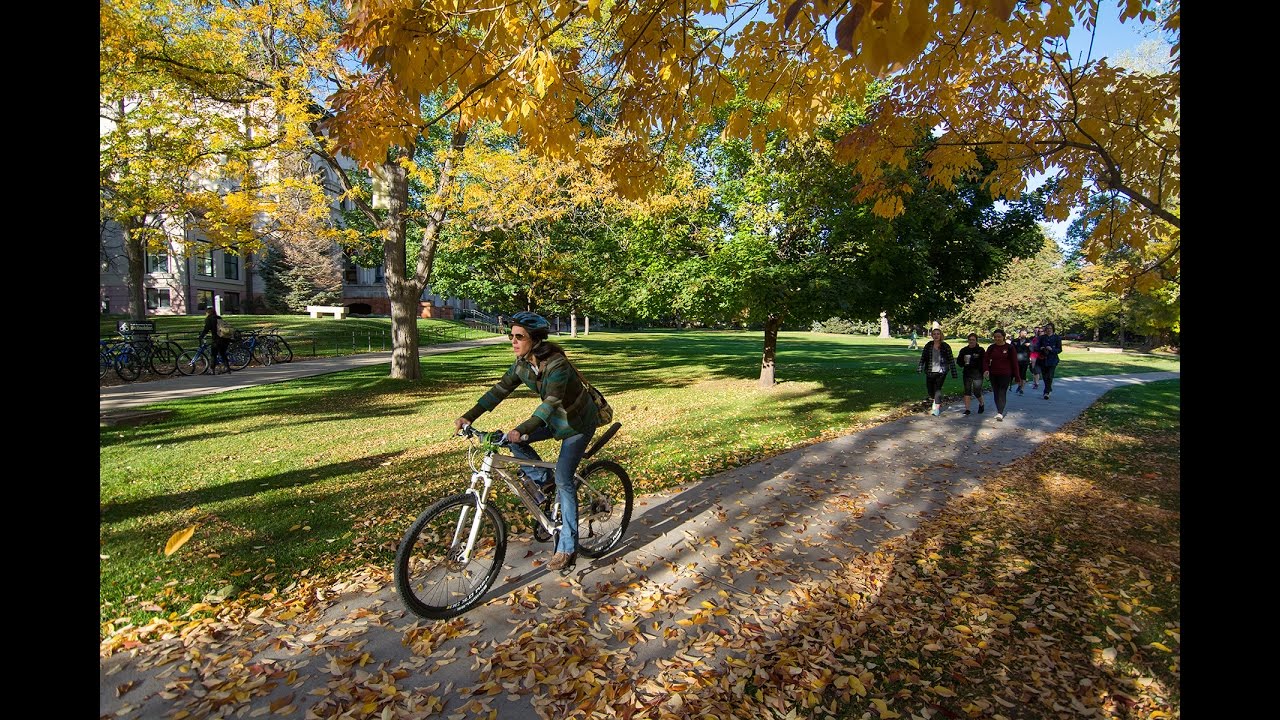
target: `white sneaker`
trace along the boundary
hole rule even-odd
[[[1004,414],[997,413],[995,417],[996,422],[997,421],[1003,421],[1004,416],[1002,415]]]

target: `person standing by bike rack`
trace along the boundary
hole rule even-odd
[[[573,478],[589,442],[597,427],[611,421],[611,412],[601,396],[589,386],[569,360],[560,346],[548,340],[549,322],[543,317],[527,310],[511,315],[509,335],[515,361],[498,382],[478,400],[475,406],[455,420],[457,430],[473,423],[484,412],[492,410],[522,383],[538,394],[542,401],[529,418],[508,432],[506,438],[514,455],[524,459],[542,461],[532,443],[553,438],[562,440],[554,476],[561,512],[562,524],[554,554],[546,567],[559,571],[576,560],[578,521],[578,500]],[[541,487],[548,486],[547,469],[522,465],[523,472]]]
[[[202,342],[207,334],[212,335],[212,356],[211,369],[215,370],[220,357],[228,373],[233,372],[228,356],[228,349],[234,336],[234,329],[230,330],[230,336],[224,337],[225,332],[224,328],[231,328],[217,313],[215,308],[211,306],[207,309],[203,328],[197,339]]]

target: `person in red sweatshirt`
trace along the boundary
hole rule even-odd
[[[989,379],[995,400],[997,413],[994,420],[1003,421],[1005,411],[1008,388],[1012,382],[1022,382],[1016,350],[1012,345],[1006,342],[1006,335],[1004,329],[996,329],[993,333],[994,343],[987,348],[984,359],[984,376]]]

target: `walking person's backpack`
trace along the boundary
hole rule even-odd
[[[220,317],[219,317],[216,323],[216,332],[218,337],[222,339],[234,339],[237,330]]]

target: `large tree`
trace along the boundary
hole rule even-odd
[[[637,193],[658,185],[658,152],[682,149],[725,102],[743,93],[754,102],[737,106],[724,131],[763,150],[769,130],[780,129],[797,138],[830,119],[847,97],[861,97],[879,77],[890,87],[872,108],[872,123],[851,129],[840,145],[842,156],[855,165],[859,196],[885,217],[904,212],[909,189],[891,178],[905,167],[921,128],[944,131],[926,159],[929,179],[945,190],[979,165],[979,152],[997,167],[988,179],[993,194],[1015,200],[1034,172],[1056,175],[1050,214],[1060,220],[1099,188],[1115,192],[1130,202],[1123,230],[1135,246],[1158,230],[1176,237],[1180,220],[1169,204],[1176,201],[1180,179],[1178,114],[1180,3],[1124,0],[1108,8],[1062,0],[1031,5],[1002,0],[879,2],[671,0],[550,0],[538,3],[403,3],[354,0],[346,39],[372,69],[369,81],[336,96],[340,146],[367,165],[382,163],[389,148],[410,146],[425,127],[447,123],[463,132],[477,121],[497,122],[537,153],[586,161],[581,140],[602,128],[620,141],[604,164],[622,192]],[[1099,12],[1161,28],[1173,42],[1173,60],[1165,73],[1135,74],[1066,45],[1077,21],[1091,29]],[[443,98],[434,113],[422,114],[422,97]]]
[[[1053,321],[1056,327],[1065,329],[1075,322],[1078,310],[1074,302],[1075,268],[1066,261],[1062,251],[1053,239],[1043,235],[1039,252],[1028,257],[1015,259],[982,283],[958,313],[941,321],[950,336],[961,336],[973,331],[981,337],[989,337],[993,329],[1001,328],[1014,335],[1018,329],[1029,328]]]
[[[343,235],[332,226],[331,200],[314,177],[312,159],[320,108],[316,101],[317,79],[337,67],[338,7],[324,0],[267,0],[248,4],[224,0],[106,0],[100,4],[100,104],[102,109],[100,167],[101,214],[124,229],[132,315],[142,316],[141,282],[145,253],[166,250],[170,239],[194,230],[213,246],[245,256],[265,244],[327,236],[332,243]]]
[[[848,317],[875,317],[881,309],[893,309],[898,319],[918,323],[953,310],[984,280],[1012,259],[1034,252],[1039,236],[1037,221],[1042,217],[1043,201],[1033,194],[1000,211],[986,187],[987,176],[978,171],[956,181],[951,189],[938,188],[927,181],[925,159],[933,139],[921,139],[905,170],[893,172],[894,182],[911,187],[903,213],[887,221],[848,193],[852,168],[832,161],[830,146],[819,139],[796,145],[769,174],[763,207],[776,211],[777,224],[755,239],[769,238],[772,252],[764,254],[769,269],[762,275],[747,265],[736,269],[737,276],[762,281],[744,283],[746,304],[755,316],[763,315],[765,335],[760,385],[773,384],[777,333],[784,321],[802,325],[837,314]]]

